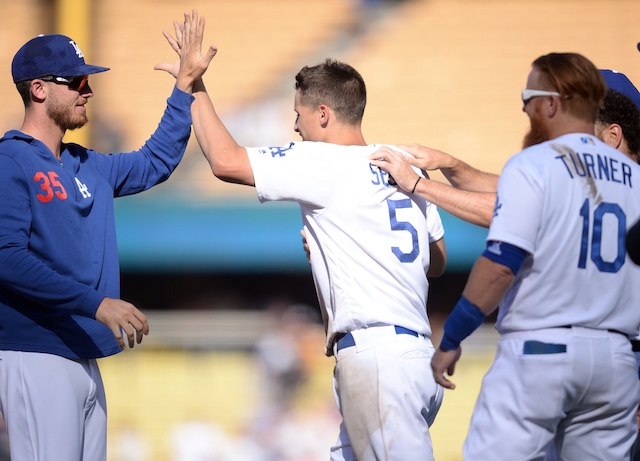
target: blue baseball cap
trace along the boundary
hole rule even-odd
[[[607,70],[599,69],[605,81],[608,88],[619,92],[630,98],[640,110],[640,93],[630,80],[622,73],[612,70]]]
[[[30,40],[19,49],[12,61],[12,75],[14,83],[51,75],[62,77],[75,77],[107,71],[109,68],[86,64],[83,54],[78,45],[69,37],[57,34],[40,35]]]

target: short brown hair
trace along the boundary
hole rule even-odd
[[[24,81],[16,82],[16,87],[21,97],[24,104],[25,108],[31,106],[31,84],[32,80],[28,80]]]
[[[582,55],[575,53],[551,53],[537,58],[531,65],[541,72],[543,77],[552,88],[561,94],[562,103],[566,111],[576,117],[594,124],[599,109],[605,96],[607,88],[603,77],[594,64]]]
[[[301,69],[295,78],[295,88],[300,91],[301,101],[305,106],[316,107],[321,104],[329,106],[335,113],[339,121],[348,124],[359,124],[362,120],[366,103],[366,87],[362,76],[352,67],[348,64],[331,59],[327,59],[326,61],[318,65]]]

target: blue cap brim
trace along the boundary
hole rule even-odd
[[[102,72],[110,70],[110,68],[103,67],[99,66],[85,64],[85,65],[76,66],[68,71],[60,71],[56,72],[56,76],[63,77],[74,77],[93,74]]]

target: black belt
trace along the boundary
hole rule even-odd
[[[608,329],[606,331],[611,332],[609,333],[614,333],[622,335],[626,337],[628,337],[629,336],[625,333],[621,331],[614,329]],[[564,325],[560,327],[563,328],[571,328],[575,326],[576,327],[582,327],[579,325]],[[589,327],[584,327],[587,328],[591,328]]]
[[[546,343],[534,340],[524,341],[523,354],[527,355],[538,354],[549,354],[564,353],[568,350],[566,344]],[[634,352],[640,351],[640,340],[631,340],[632,346]],[[619,330],[607,329],[609,332],[623,335],[623,336],[627,337],[627,335]],[[573,325],[566,325],[561,328],[571,328]]]
[[[336,337],[337,351],[348,347],[355,346],[355,340],[351,332],[344,334],[338,334]],[[418,333],[403,327],[398,326],[394,326],[396,334],[407,334],[418,338]]]
[[[640,352],[640,340],[630,340],[632,347],[632,351],[635,352]],[[607,329],[608,332],[619,334],[624,336],[628,338],[628,335],[618,330],[612,329]],[[571,325],[566,325],[562,327],[565,328],[570,328],[573,326]]]

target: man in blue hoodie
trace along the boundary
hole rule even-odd
[[[24,121],[20,129],[7,132],[0,142],[0,323],[0,409],[7,423],[12,461],[34,460],[97,461],[106,460],[106,402],[104,389],[96,359],[112,355],[141,342],[149,327],[146,317],[136,306],[120,299],[119,269],[114,218],[114,198],[140,192],[166,180],[182,158],[190,135],[193,82],[205,73],[208,63],[198,58],[196,42],[201,38],[193,30],[183,35],[183,53],[177,80],[158,128],[139,151],[105,155],[79,145],[62,142],[66,131],[82,127],[88,121],[85,106],[93,94],[88,78],[108,68],[86,64],[82,51],[71,38],[59,34],[41,35],[29,41],[18,50],[12,62],[12,77],[25,105]]]

